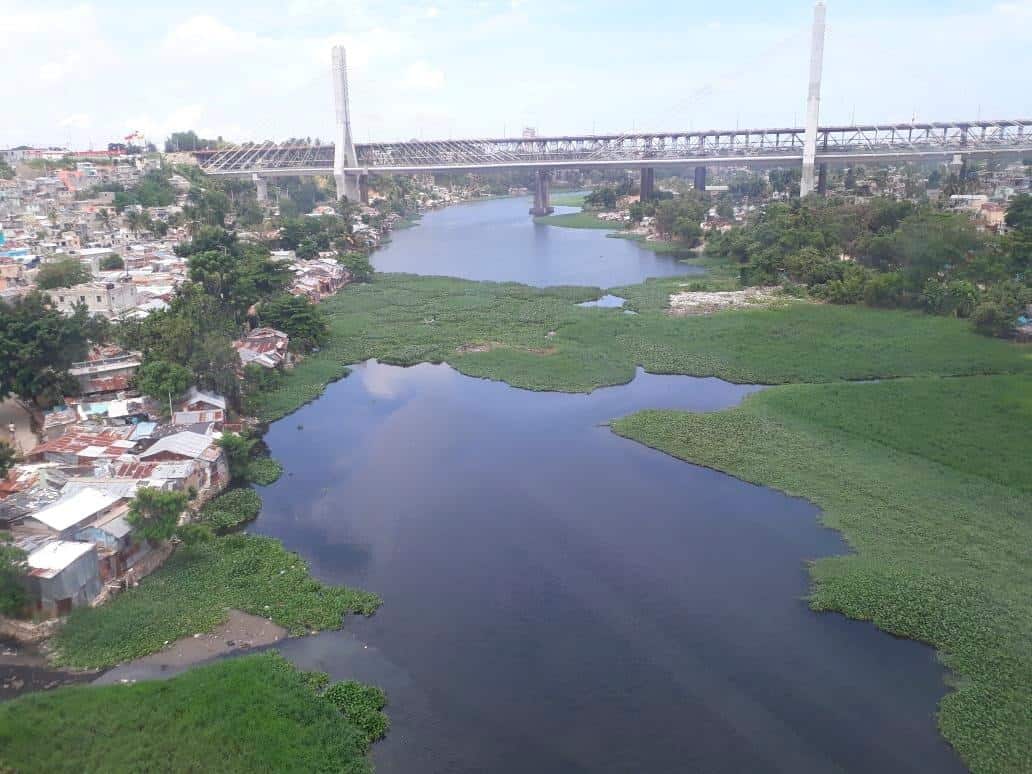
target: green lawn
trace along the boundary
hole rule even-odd
[[[782,386],[751,396],[739,408],[708,414],[648,410],[613,423],[615,432],[686,460],[725,471],[740,478],[809,499],[822,509],[824,523],[841,531],[856,553],[818,561],[813,568],[813,607],[875,622],[882,630],[934,644],[955,676],[955,688],[941,703],[939,722],[943,732],[974,772],[1032,772],[1032,530],[1032,482],[1027,465],[1032,454],[1032,377],[1026,375],[956,378],[927,378],[876,383]]]
[[[99,687],[80,686],[33,694],[0,706],[0,770],[26,772],[225,772],[326,772],[360,774],[373,771],[366,757],[369,744],[367,732],[350,719],[351,714],[332,700],[333,685],[323,697],[313,690],[312,681],[274,652],[231,659],[195,669],[168,680]]]
[[[579,308],[575,303],[599,297],[602,289],[565,287],[538,289],[512,283],[475,282],[448,278],[377,274],[374,283],[350,286],[321,305],[329,318],[330,334],[323,348],[291,371],[280,387],[252,400],[260,418],[278,419],[319,395],[327,383],[344,375],[346,365],[373,357],[398,365],[447,361],[465,374],[502,380],[519,387],[538,390],[585,391],[630,380],[638,363],[651,372],[714,376],[741,383],[817,382],[925,375],[961,375],[1032,370],[1032,348],[977,336],[966,321],[907,312],[795,302],[778,309],[727,312],[705,317],[673,318],[664,311],[669,293],[682,287],[733,285],[731,278],[664,279],[612,290],[641,314],[628,316],[618,309]],[[459,349],[469,344],[492,344],[488,352],[470,352]]]
[[[225,621],[228,610],[236,609],[269,618],[298,636],[312,630],[338,629],[346,613],[372,614],[381,602],[375,595],[353,589],[325,585],[311,577],[307,564],[296,554],[286,551],[278,540],[253,535],[235,534],[179,549],[160,570],[142,580],[140,586],[99,607],[75,609],[53,640],[57,662],[78,667],[103,667],[130,660],[160,650],[167,641],[210,630]]]
[[[623,223],[617,222],[600,220],[594,212],[583,211],[574,213],[558,214],[534,217],[534,223],[571,228],[603,229],[610,230],[619,230],[623,228]]]
[[[550,196],[550,203],[554,206],[560,206],[583,207],[587,194],[582,192],[553,192]]]

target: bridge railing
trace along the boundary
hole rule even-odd
[[[357,144],[358,167],[369,168],[472,167],[558,163],[575,164],[679,161],[710,158],[798,156],[802,152],[804,133],[801,128],[614,135],[421,141]],[[825,127],[818,130],[817,153],[848,154],[963,152],[1032,147],[1032,120],[991,121]],[[333,169],[333,145],[279,144],[265,142],[199,155],[203,167],[207,172],[227,174],[296,169]]]

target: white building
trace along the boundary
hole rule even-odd
[[[57,288],[47,291],[50,297],[60,311],[70,315],[77,304],[85,304],[90,314],[101,314],[109,318],[117,317],[138,306],[138,290],[132,282],[118,281],[120,282],[89,282],[67,288]]]

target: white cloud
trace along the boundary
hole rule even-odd
[[[166,55],[173,58],[221,58],[244,55],[254,55],[262,49],[274,45],[274,41],[259,36],[253,32],[236,29],[209,15],[196,15],[185,20],[168,30],[160,50]]]
[[[79,112],[68,115],[59,121],[59,125],[63,127],[70,127],[78,129],[88,129],[93,125],[92,117],[88,114]]]
[[[431,67],[427,62],[420,60],[409,65],[399,85],[401,88],[424,91],[429,90],[438,90],[444,86],[445,76],[441,70]]]

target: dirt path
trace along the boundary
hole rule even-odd
[[[171,643],[162,650],[135,660],[126,666],[156,666],[179,667],[192,665],[216,656],[239,650],[273,644],[287,637],[287,630],[262,617],[252,615],[236,610],[231,610],[227,622],[210,632],[183,638]]]
[[[37,445],[38,441],[30,426],[30,415],[13,397],[0,402],[0,441],[14,445],[17,451],[23,452],[33,448]],[[13,439],[9,427],[12,423],[16,427]]]

